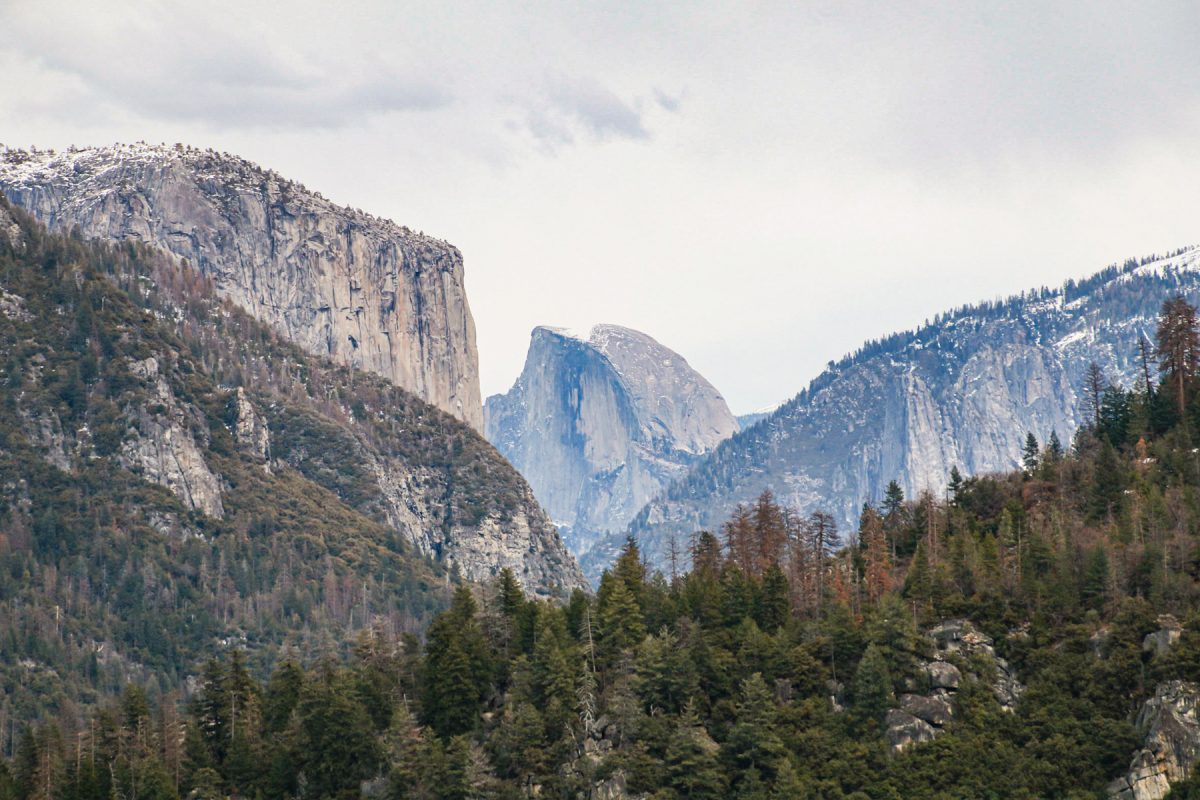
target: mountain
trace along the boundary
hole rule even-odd
[[[413,633],[446,601],[452,571],[472,580],[488,580],[508,565],[534,595],[559,596],[585,581],[521,476],[472,428],[383,379],[306,353],[219,295],[210,279],[143,244],[112,244],[53,234],[0,199],[0,634],[0,681],[26,717],[33,705],[88,701],[132,678],[169,688],[219,642],[241,642],[261,664],[286,643],[311,652],[347,641],[366,625]]]
[[[868,343],[818,376],[811,385],[762,421],[725,441],[639,512],[630,527],[653,562],[663,566],[671,539],[684,544],[697,529],[716,529],[737,504],[748,502],[768,487],[784,503],[807,513],[819,508],[833,513],[842,531],[855,528],[863,502],[879,502],[888,481],[897,480],[909,498],[925,490],[942,494],[952,466],[969,475],[1016,469],[1028,431],[1044,442],[1053,431],[1067,443],[1084,417],[1083,375],[1090,362],[1097,362],[1111,381],[1130,387],[1143,380],[1138,340],[1153,336],[1162,301],[1179,292],[1193,300],[1200,295],[1200,249],[1186,248],[1167,257],[1150,257],[1107,268],[1089,279],[955,310],[918,329]],[[584,569],[592,573],[609,563],[626,535],[622,531],[596,547],[585,560]]]
[[[54,229],[66,231],[78,226],[84,236],[151,243],[185,260],[212,278],[219,292],[309,352],[376,373],[481,430],[482,418],[474,324],[466,299],[462,255],[450,244],[330,201],[296,183],[239,158],[209,150],[141,144],[55,151],[0,150],[0,192]]]
[[[557,328],[539,327],[534,330],[523,372],[510,391],[487,399],[485,432],[489,440],[528,478],[538,499],[564,531],[564,536],[574,552],[582,553],[602,534],[623,531],[638,510],[701,456],[737,430],[737,423],[720,394],[680,356],[645,334],[615,325],[596,325],[585,338]]]

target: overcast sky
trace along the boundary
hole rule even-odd
[[[948,307],[1088,274],[1114,261],[1200,242],[1200,3],[618,3],[260,2],[0,0],[0,143],[60,147],[121,141],[181,142],[238,153],[343,202],[452,241],[463,250],[485,395],[505,390],[520,371],[532,326],[613,322],[643,330],[687,357],[741,413],[780,402],[802,388],[826,363],[868,339],[910,327]]]

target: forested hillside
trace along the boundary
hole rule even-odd
[[[532,590],[549,593],[576,568],[518,474],[470,428],[381,379],[308,355],[218,296],[200,275],[139,244],[106,245],[48,233],[20,212],[0,204],[0,752],[11,753],[20,724],[50,713],[74,714],[135,683],[155,701],[183,690],[206,656],[236,644],[254,669],[266,669],[284,648],[310,654],[343,652],[359,630],[374,625],[395,634],[420,631],[449,598],[454,570],[475,541],[518,541],[517,566]],[[498,572],[506,556],[495,551],[490,569]],[[538,536],[559,548],[538,552]]]
[[[528,599],[510,571],[481,592],[462,586],[421,642],[377,628],[361,632],[351,660],[298,652],[261,684],[248,673],[236,644],[218,649],[186,704],[168,697],[151,704],[135,685],[111,708],[83,717],[65,709],[24,731],[0,785],[0,797],[287,797],[490,798],[545,797],[762,798],[1057,798],[1146,797],[1195,797],[1200,787],[1189,775],[1200,743],[1192,713],[1200,696],[1200,565],[1200,394],[1196,311],[1180,299],[1164,306],[1153,379],[1129,391],[1106,385],[1094,369],[1089,420],[1070,446],[1028,431],[1022,471],[964,479],[954,474],[943,501],[930,494],[910,501],[895,484],[880,507],[864,506],[857,529],[841,532],[823,511],[800,517],[765,494],[715,532],[694,535],[688,574],[650,574],[631,540],[592,598],[576,591],[566,605]]]

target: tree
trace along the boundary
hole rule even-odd
[[[427,633],[426,657],[422,672],[422,709],[424,720],[439,735],[446,738],[472,730],[478,719],[479,705],[490,683],[492,667],[485,640],[476,619],[476,605],[468,587],[464,585],[457,589],[450,609],[435,619]]]
[[[786,756],[786,750],[776,730],[774,718],[774,700],[761,674],[755,672],[742,683],[742,698],[737,711],[736,721],[731,729],[722,753],[727,763],[737,773],[744,774],[754,769],[768,781],[773,777],[780,763]]]
[[[726,786],[717,755],[721,748],[708,734],[699,720],[693,703],[688,702],[669,739],[664,759],[669,783],[681,798],[694,798],[698,800],[717,800],[726,796]]]
[[[892,572],[892,562],[887,544],[883,520],[877,512],[869,506],[864,510],[860,527],[859,541],[862,548],[865,567],[864,578],[868,600],[873,603],[893,589]]]
[[[778,563],[772,563],[763,575],[759,593],[755,618],[761,629],[772,634],[786,622],[789,612],[789,599],[790,591],[787,580]]]
[[[1102,394],[1108,383],[1101,367],[1094,361],[1089,363],[1084,378],[1084,387],[1085,408],[1092,420],[1092,427],[1097,430],[1100,425],[1100,415]]]
[[[306,796],[325,798],[342,797],[344,792],[358,789],[360,782],[377,774],[382,757],[369,714],[353,694],[346,681],[331,672],[306,683],[297,711],[300,727],[300,749]]]
[[[1024,471],[1027,476],[1033,476],[1037,470],[1039,461],[1040,446],[1036,438],[1032,432],[1028,432],[1024,445],[1022,461]]]
[[[1047,446],[1047,455],[1053,464],[1062,460],[1064,454],[1064,450],[1056,431],[1052,429]]]
[[[948,494],[950,499],[953,504],[957,505],[964,487],[964,480],[957,466],[953,465],[950,472],[948,486]]]
[[[885,658],[878,646],[873,643],[866,648],[853,677],[852,688],[854,708],[861,719],[879,722],[892,704],[894,699],[892,680]]]
[[[597,656],[607,667],[615,664],[625,652],[641,642],[646,632],[640,608],[625,581],[618,578],[611,572],[607,572],[602,576],[597,601]]]
[[[1159,317],[1156,354],[1160,361],[1159,368],[1167,383],[1173,387],[1181,420],[1186,412],[1186,389],[1195,376],[1200,362],[1200,325],[1197,318],[1197,309],[1181,296],[1177,296],[1164,302]]]

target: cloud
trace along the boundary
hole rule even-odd
[[[92,105],[121,109],[156,121],[199,122],[215,129],[254,127],[272,129],[307,127],[321,129],[340,128],[379,114],[427,111],[443,107],[453,100],[449,87],[423,77],[406,75],[384,63],[359,58],[347,61],[342,51],[333,58],[307,50],[290,50],[284,38],[257,35],[255,31],[218,27],[212,16],[189,13],[185,8],[162,9],[126,7],[115,13],[122,24],[105,31],[105,22],[83,14],[69,22],[52,14],[23,13],[30,7],[18,5],[0,13],[0,47],[44,71],[48,83],[70,83],[90,91]],[[29,96],[24,106],[38,108],[37,97]],[[70,115],[80,109],[60,106],[61,113]]]
[[[533,97],[514,102],[524,112],[524,130],[546,149],[553,150],[561,146],[573,144],[582,136],[594,143],[615,140],[648,141],[651,137],[643,110],[645,103],[640,100],[627,102],[595,80],[579,79],[569,80],[560,78],[553,81],[545,91]]]

